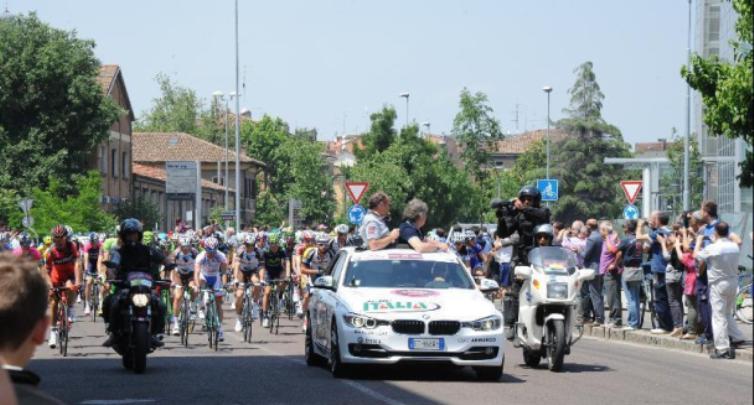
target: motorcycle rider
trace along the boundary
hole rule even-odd
[[[143,272],[151,274],[154,280],[159,280],[159,265],[166,262],[166,257],[158,250],[147,246],[142,243],[144,231],[141,222],[133,218],[128,218],[121,222],[118,233],[119,245],[110,252],[110,262],[116,266],[108,269],[108,278],[119,280],[126,280],[129,272]],[[106,297],[103,307],[103,317],[108,325],[107,329],[109,336],[102,346],[109,347],[115,343],[120,328],[119,319],[121,308],[127,298],[127,290],[116,288],[116,292]],[[155,335],[164,331],[165,309],[157,296],[153,294],[151,298],[152,320],[151,330],[152,334],[152,346],[160,347],[165,344],[159,339]]]
[[[528,265],[528,255],[532,248],[536,246],[535,235],[535,230],[537,226],[550,223],[550,209],[540,206],[541,200],[541,194],[536,187],[526,186],[521,189],[517,198],[510,202],[506,202],[495,199],[491,205],[496,211],[497,220],[496,239],[496,244],[501,245],[508,244],[514,246],[513,269],[517,265]],[[504,298],[504,318],[507,329],[507,337],[510,341],[514,335],[513,327],[516,323],[518,318],[518,294],[522,285],[520,280],[514,280],[511,290]]]
[[[535,230],[535,239],[536,247],[552,246],[554,239],[554,229],[552,225],[548,224],[543,224],[538,226]]]

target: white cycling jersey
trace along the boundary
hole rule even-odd
[[[192,248],[188,253],[183,253],[181,249],[176,250],[175,254],[175,258],[176,270],[181,274],[186,275],[194,272],[194,266],[196,258],[198,254],[196,250]]]
[[[260,266],[262,259],[262,254],[259,249],[255,247],[247,250],[246,246],[242,246],[239,251],[237,255],[238,260],[241,271],[247,272],[257,270]]]
[[[225,255],[220,251],[216,251],[213,257],[207,256],[206,251],[202,251],[196,258],[196,262],[199,266],[200,271],[203,276],[207,276],[214,277],[220,275],[220,269],[223,264],[227,265],[227,259]]]

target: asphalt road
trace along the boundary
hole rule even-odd
[[[266,330],[255,328],[251,345],[243,343],[240,335],[232,332],[230,320],[225,321],[226,338],[216,353],[207,347],[205,335],[198,332],[191,336],[190,349],[181,348],[177,337],[167,337],[165,347],[149,356],[146,374],[136,375],[122,368],[120,359],[112,350],[99,346],[103,339],[104,324],[82,320],[74,324],[68,357],[64,358],[46,346],[40,347],[29,367],[42,377],[41,389],[71,404],[242,404],[249,403],[282,404],[348,403],[421,404],[447,403],[480,404],[523,404],[527,403],[588,404],[752,404],[752,363],[726,360],[713,361],[702,355],[614,342],[583,339],[575,345],[561,373],[552,373],[545,368],[531,369],[524,366],[521,351],[510,346],[506,349],[505,375],[499,383],[478,382],[470,369],[431,367],[364,368],[350,379],[334,379],[326,369],[307,367],[303,360],[303,336],[298,321],[282,321],[279,335],[273,336]]]

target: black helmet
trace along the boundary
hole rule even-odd
[[[19,239],[19,245],[22,247],[27,247],[31,246],[32,242],[31,238],[25,233],[21,235]]]
[[[532,198],[535,206],[539,206],[541,199],[541,194],[537,188],[531,186],[527,186],[522,188],[519,192],[518,197],[519,199],[523,199],[524,197],[528,197]]]
[[[537,238],[542,235],[546,235],[551,240],[555,239],[554,238],[554,230],[551,224],[541,224],[535,228],[535,238]]]
[[[143,227],[140,221],[134,218],[129,218],[122,221],[119,228],[118,235],[123,241],[126,241],[126,234],[134,232],[138,234],[138,239],[140,242],[143,237]]]

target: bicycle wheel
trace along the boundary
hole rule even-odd
[[[736,297],[736,309],[734,314],[735,318],[744,323],[748,324],[752,324],[752,319],[754,314],[754,310],[752,304],[752,298],[751,293],[752,285],[749,284],[739,288],[739,292]]]
[[[68,309],[66,303],[65,305],[62,300],[58,305],[59,307],[58,314],[59,320],[58,324],[60,325],[58,329],[59,350],[61,355],[65,357],[67,356],[69,326],[68,317]]]
[[[171,322],[173,313],[172,302],[170,295],[170,289],[162,287],[161,292],[161,298],[162,302],[166,309],[165,311],[164,320],[164,333],[169,336],[170,334]]]
[[[184,295],[183,301],[181,305],[181,312],[179,322],[181,342],[184,347],[188,347],[189,324],[190,310],[190,305],[188,300]]]
[[[215,304],[213,299],[209,299],[206,305],[205,323],[208,336],[208,342],[211,349],[213,346],[213,335],[216,328],[215,319],[216,321],[215,313],[216,309]]]
[[[99,307],[99,286],[97,282],[94,282],[92,287],[90,308],[92,317],[92,322],[96,324],[97,315],[97,311]]]
[[[252,333],[253,329],[253,320],[250,296],[246,293],[243,300],[242,317],[244,342],[251,342]]]

